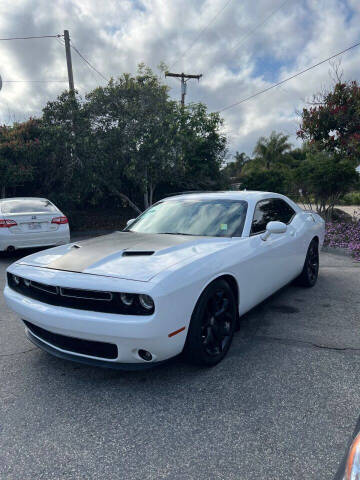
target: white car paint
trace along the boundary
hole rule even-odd
[[[238,314],[243,314],[280,288],[301,274],[309,244],[314,237],[318,237],[320,247],[324,239],[324,222],[318,214],[304,211],[288,198],[278,194],[263,192],[244,192],[191,193],[191,199],[223,198],[248,201],[247,216],[241,237],[200,237],[183,244],[173,246],[148,257],[123,257],[121,251],[104,258],[81,273],[51,269],[46,267],[50,262],[60,258],[72,248],[74,244],[58,247],[31,255],[12,264],[8,269],[10,273],[48,285],[95,290],[148,294],[154,299],[155,312],[148,316],[101,313],[49,305],[22,295],[6,285],[4,293],[8,306],[22,318],[40,327],[56,333],[76,338],[114,343],[118,346],[118,357],[113,360],[104,360],[108,363],[146,363],[138,354],[139,349],[148,350],[153,356],[152,362],[163,361],[182,352],[192,313],[201,293],[214,279],[226,275],[231,276],[236,282],[239,294]],[[295,215],[284,233],[271,234],[264,242],[260,234],[250,235],[254,209],[258,201],[271,198],[282,198],[295,210]],[[178,200],[189,198],[190,194],[171,198]],[[94,358],[83,354],[72,354],[77,357]],[[177,335],[168,335],[182,329]]]
[[[12,198],[0,199],[0,220],[9,220],[17,223],[7,228],[0,228],[0,250],[41,247],[60,245],[70,243],[70,235],[69,224],[58,224],[52,223],[53,218],[64,217],[64,214],[53,204],[46,199],[29,197]],[[48,212],[30,211],[13,213],[7,213],[1,209],[5,202],[15,200],[25,201],[39,200],[49,202],[55,211]],[[30,229],[31,225],[38,228]]]

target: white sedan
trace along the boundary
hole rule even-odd
[[[324,221],[317,213],[303,211],[287,197],[273,193],[243,191],[190,194],[171,197],[158,202],[128,224],[124,231],[47,250],[21,259],[8,268],[5,295],[8,306],[23,319],[28,337],[41,348],[57,356],[96,365],[118,367],[140,367],[164,361],[183,352],[191,362],[211,367],[223,359],[229,349],[240,316],[295,278],[304,287],[311,287],[316,283],[319,266],[319,250],[324,240]]]
[[[66,244],[70,242],[70,233],[67,217],[51,202],[45,198],[19,197],[11,198],[0,199],[0,251],[6,251],[10,252],[20,248],[25,248],[42,247]]]

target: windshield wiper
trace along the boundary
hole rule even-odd
[[[199,235],[187,233],[173,232],[159,232],[159,234],[177,235],[181,235],[194,236],[199,236]]]

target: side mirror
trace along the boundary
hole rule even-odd
[[[272,221],[267,224],[266,228],[266,232],[264,232],[261,236],[262,241],[266,241],[268,237],[272,234],[278,234],[285,233],[287,229],[287,225],[285,223],[278,221]]]
[[[135,221],[134,217],[133,219],[128,220],[126,224],[126,227],[128,227]]]

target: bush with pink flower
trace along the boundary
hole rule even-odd
[[[342,248],[348,250],[357,261],[360,261],[360,220],[354,219],[350,222],[329,222],[326,224],[326,228],[324,245],[335,248]]]

